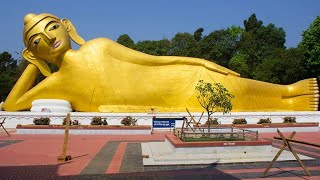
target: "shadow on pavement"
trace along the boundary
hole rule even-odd
[[[109,174],[96,174],[88,175],[66,176],[60,176],[56,173],[60,165],[39,165],[35,166],[4,166],[0,167],[0,180],[13,180],[24,179],[28,180],[39,179],[43,180],[52,179],[56,180],[79,179],[125,179],[181,179],[185,180],[192,179],[240,179],[216,169],[210,168],[210,170],[204,168],[195,169],[175,170],[171,170],[148,172],[135,172],[131,173]]]

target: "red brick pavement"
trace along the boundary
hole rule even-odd
[[[120,168],[122,163],[123,155],[124,157],[125,150],[127,143],[128,142],[121,142],[119,145],[117,150],[108,168],[106,172],[108,174],[115,173],[119,173]]]
[[[60,176],[79,175],[81,171],[85,168],[92,159],[108,141],[121,141],[116,153],[105,173],[118,173],[119,171],[126,147],[127,142],[156,141],[163,141],[166,133],[171,133],[169,132],[157,132],[151,135],[70,135],[69,138],[67,150],[67,154],[72,156],[73,159],[65,163],[57,164],[57,158],[62,151],[63,135],[23,135],[11,134],[10,138],[4,133],[0,133],[0,142],[14,140],[23,140],[20,142],[8,145],[0,148],[0,167],[30,166],[49,165],[57,166],[57,170],[56,174]],[[303,140],[314,143],[320,144],[320,132],[297,132],[294,139],[299,140]],[[261,167],[258,169],[238,169],[224,170],[224,173],[231,174],[248,171],[246,172],[257,172],[261,173],[265,170]],[[271,139],[278,134],[275,133],[259,133],[259,139]],[[284,169],[291,170],[298,170],[302,168],[298,167],[289,167]],[[308,168],[311,170],[320,170],[320,166],[315,166]],[[282,171],[283,169],[279,169],[274,168],[269,171]],[[307,177],[313,179],[320,179],[318,175],[313,177]],[[291,133],[284,133],[285,136],[289,136]],[[294,177],[287,177],[288,180],[294,179]],[[271,178],[263,178],[267,180]],[[172,173],[178,173],[173,171]]]
[[[24,141],[14,144],[13,144],[0,148],[0,166],[22,166],[45,165],[58,165],[58,170],[57,174],[61,176],[70,175],[78,175],[88,164],[93,157],[97,154],[104,144],[111,140],[114,141],[157,141],[164,140],[164,133],[157,133],[150,135],[74,135],[70,135],[67,148],[67,155],[71,155],[73,159],[65,163],[57,164],[57,156],[61,155],[64,135],[21,135],[13,134],[9,137],[2,133],[0,136],[0,140],[22,140]]]

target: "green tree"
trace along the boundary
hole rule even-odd
[[[134,46],[134,42],[128,34],[122,34],[124,35],[120,35],[117,40],[118,43],[123,45],[129,48],[133,48]]]
[[[194,40],[194,36],[188,33],[177,33],[171,40],[171,46],[170,50],[169,55],[180,56],[194,57],[196,53],[196,49],[197,43],[195,39]]]
[[[253,79],[253,74],[255,73],[257,67],[269,56],[277,49],[285,49],[284,42],[285,44],[285,33],[282,28],[278,28],[273,24],[269,24],[266,26],[264,26],[262,21],[257,19],[255,14],[252,14],[248,19],[244,21],[245,30],[241,37],[238,48],[237,52],[241,53],[246,55],[246,61],[248,65],[250,74],[249,77]]]
[[[204,30],[203,28],[198,28],[194,33],[194,38],[198,43],[202,38],[202,34]]]
[[[206,110],[208,117],[208,121],[207,119],[209,131],[210,133],[210,116],[215,112],[223,112],[223,114],[228,113],[232,110],[232,105],[231,101],[234,97],[222,84],[218,83],[210,84],[212,83],[204,82],[203,80],[199,80],[195,88],[196,89],[198,93],[196,97],[197,97],[198,101],[202,107]]]
[[[242,77],[249,77],[250,72],[249,69],[246,58],[246,55],[242,54],[238,54],[234,56],[233,56],[229,62],[228,65],[230,69],[235,71],[241,74]]]
[[[244,20],[243,24],[244,23],[245,30],[246,32],[253,31],[257,31],[261,26],[262,28],[263,23],[262,21],[257,19],[255,14],[253,14],[247,19],[249,20]]]
[[[300,45],[305,51],[305,55],[307,59],[306,65],[309,72],[309,77],[317,77],[319,82],[320,76],[320,16],[317,16],[316,18],[306,31],[303,32],[302,37],[302,41]]]
[[[170,41],[166,39],[162,39],[164,40],[154,41],[147,40],[145,41],[138,41],[135,47],[135,49],[141,52],[153,55],[160,55],[158,56],[168,55],[170,49],[170,45],[171,45]]]
[[[240,27],[235,26],[231,26],[233,27],[229,28],[212,32],[208,35],[202,38],[202,39],[199,43],[198,51],[199,53],[199,57],[215,62],[225,67],[228,67],[228,63],[236,51],[241,35],[243,31]]]
[[[280,49],[276,50],[260,64],[254,74],[255,79],[263,81],[272,83],[285,84],[290,84],[306,78],[307,74],[307,71],[305,67],[305,58],[303,53],[304,51],[299,48],[290,48],[286,50]]]
[[[4,52],[0,54],[0,101],[4,101],[10,92],[14,85],[17,80],[21,74],[21,72],[16,60],[14,58],[13,59],[11,54],[7,52]]]

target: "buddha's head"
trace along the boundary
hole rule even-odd
[[[26,47],[23,52],[23,57],[30,62],[38,67],[42,74],[46,76],[50,75],[51,73],[50,69],[46,63],[47,62],[60,66],[62,58],[65,52],[71,49],[71,45],[70,38],[76,43],[80,45],[84,44],[85,42],[76,32],[75,28],[69,20],[65,19],[61,20],[55,16],[47,13],[39,14],[38,15],[30,13],[25,16],[24,21],[24,26],[23,37],[24,43]]]

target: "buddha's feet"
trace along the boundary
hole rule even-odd
[[[294,110],[308,110],[313,111],[318,109],[319,102],[319,90],[316,78],[309,78],[311,79],[307,79],[299,81],[293,84],[287,86],[287,88],[288,96],[283,96],[283,99],[286,99],[287,102],[290,107],[291,105]]]

